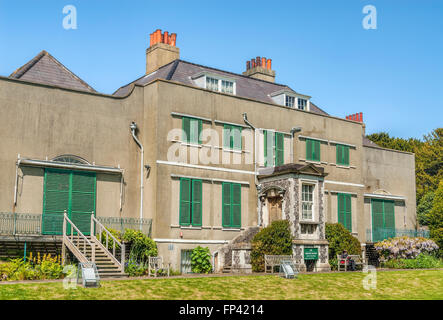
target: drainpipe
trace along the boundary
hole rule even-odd
[[[293,127],[290,132],[291,134],[291,146],[290,150],[291,154],[291,159],[292,163],[295,163],[294,154],[294,136],[296,132],[301,132],[302,128],[300,127]]]
[[[143,180],[144,169],[143,171],[144,155],[144,151],[143,146],[136,136],[135,133],[137,128],[137,124],[135,122],[131,122],[130,128],[131,130],[132,136],[135,141],[138,145],[140,149],[141,154],[140,171],[140,231],[142,231],[143,208],[144,178]]]
[[[246,124],[253,130],[254,130],[254,170],[255,184],[257,192],[257,209],[259,210],[261,203],[260,205],[260,200],[258,194],[260,187],[258,180],[257,173],[257,129],[248,121],[247,117],[247,113],[243,113],[243,119]],[[261,224],[261,218],[259,214],[258,216],[258,226],[262,225]]]

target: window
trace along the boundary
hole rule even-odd
[[[298,109],[303,110],[307,110],[307,100],[305,99],[299,98],[297,99],[298,101]]]
[[[290,107],[292,107],[292,109],[295,105],[295,97],[291,96],[285,95],[285,106]]]
[[[312,235],[315,232],[316,226],[311,224],[301,224],[301,233],[304,234]]]
[[[350,166],[349,165],[349,146],[337,144],[336,147],[336,163],[340,165]]]
[[[221,88],[221,92],[226,93],[232,94],[235,92],[233,91],[234,83],[232,81],[223,80],[221,81],[222,85]]]
[[[350,194],[346,194],[338,193],[337,197],[338,205],[338,222],[342,224],[345,228],[352,232],[352,223],[351,196]]]
[[[316,140],[308,139],[306,139],[306,158],[307,160],[316,161],[320,162],[320,141]]]
[[[217,79],[210,77],[206,77],[206,89],[214,91],[219,91],[218,84],[218,79]]]
[[[313,218],[313,197],[314,185],[304,184],[302,186],[302,220],[312,220]]]
[[[235,150],[242,150],[242,134],[241,136],[242,128],[239,126],[238,126],[226,124],[224,125],[223,134],[223,144],[224,148]]]
[[[182,125],[183,135],[182,140],[185,142],[196,144],[201,144],[200,135],[201,135],[202,127],[202,121],[201,119],[197,119],[185,117],[183,117],[182,120]]]
[[[222,226],[229,228],[241,228],[241,185],[236,183],[232,183],[222,182]]]
[[[374,242],[383,240],[388,238],[395,237],[395,204],[393,200],[372,199],[371,203],[372,209],[372,239]]]
[[[179,220],[180,226],[202,226],[202,181],[198,179],[180,178],[180,205]]]
[[[284,164],[284,137],[283,133],[264,130],[264,150],[265,166],[269,167],[274,166],[279,166]]]

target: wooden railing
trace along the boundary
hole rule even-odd
[[[101,248],[105,251],[115,264],[119,266],[121,272],[124,273],[125,259],[125,243],[120,241],[113,235],[108,231],[104,225],[95,218],[94,213],[91,213],[91,239]],[[116,257],[116,249],[118,245],[120,248],[120,255],[121,253],[120,262]],[[112,254],[109,250],[109,239],[112,239]],[[106,240],[104,245],[102,241],[102,236],[103,232],[105,234]],[[98,234],[98,239],[96,234]]]
[[[63,225],[63,235],[62,258],[62,263],[64,266],[66,253],[65,251],[67,246],[74,255],[75,255],[78,260],[83,263],[90,262],[95,262],[95,244],[91,243],[87,237],[77,228],[73,222],[69,219],[65,210],[64,214]],[[89,248],[91,248],[91,260],[88,259],[87,250]],[[67,234],[68,228],[68,223],[70,226],[70,235]],[[78,234],[74,237],[74,231]]]

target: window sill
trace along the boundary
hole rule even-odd
[[[223,148],[221,149],[225,152],[229,152],[233,153],[242,154],[242,150],[238,150],[232,149]]]
[[[222,227],[222,231],[236,231],[238,232],[242,230],[242,228],[236,228]]]
[[[306,224],[313,225],[317,225],[321,224],[321,223],[317,221],[307,220],[303,220],[299,221],[299,224]]]
[[[209,227],[195,226],[186,226],[174,225],[169,226],[172,228],[177,228],[191,230],[200,230],[204,228],[208,228]]]

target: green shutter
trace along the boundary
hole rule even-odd
[[[223,147],[227,149],[230,149],[231,147],[230,140],[231,142],[230,136],[231,130],[230,132],[231,126],[226,124],[225,123],[223,130]]]
[[[227,227],[231,226],[231,184],[229,183],[223,182],[222,185],[222,225],[223,227]]]
[[[231,226],[236,228],[240,228],[241,226],[241,185],[239,184],[231,184],[232,195],[231,200],[232,221]]]
[[[73,172],[71,176],[71,210],[70,219],[83,234],[88,235],[90,234],[91,213],[95,214],[96,184],[96,177],[94,173]]]
[[[345,226],[351,233],[352,231],[352,209],[351,199],[352,199],[351,195],[347,194],[345,196],[344,194],[345,204],[344,208],[345,210],[344,214],[345,216]]]
[[[388,238],[395,237],[395,212],[394,205],[395,207],[394,201],[390,201],[386,200],[384,202],[384,214],[385,230],[386,234],[385,237]]]
[[[306,139],[306,159],[309,160],[313,160],[313,141],[309,139]]]
[[[337,152],[336,163],[341,165],[345,165],[348,166],[349,164],[349,146],[341,145],[337,144],[336,147]]]
[[[242,136],[241,131],[242,133],[242,128],[237,126],[232,126],[231,129],[231,140],[232,138],[231,148],[235,150],[242,150]]]
[[[314,149],[313,147],[314,152],[313,159],[315,161],[320,161],[320,141],[315,140],[313,141],[314,145]]]
[[[182,140],[185,142],[190,142],[190,118],[184,117],[182,119]]]
[[[202,226],[202,181],[200,180],[194,180],[193,178],[192,183],[192,225],[195,226]]]
[[[201,141],[202,135],[201,136],[202,130],[202,120],[201,119],[197,120],[198,122],[198,128],[197,137],[196,141],[198,141],[198,144],[202,144],[202,139]]]
[[[70,173],[68,172],[55,171],[47,169],[45,170],[44,185],[42,225],[42,233],[49,235],[57,235],[62,234],[63,218],[65,209],[69,215],[70,187]]]
[[[345,228],[352,232],[352,196],[349,194],[342,194],[340,193],[337,195],[338,199],[338,222],[342,224]]]
[[[278,166],[283,165],[284,163],[284,137],[283,133],[276,132],[275,135],[275,148],[276,154],[275,165]]]
[[[372,199],[371,203],[372,209],[372,224],[373,242],[378,241],[383,239],[382,229],[384,228],[384,223],[383,204],[383,200],[376,199]]]
[[[270,167],[274,166],[274,145],[275,143],[274,132],[269,131],[265,130],[264,132],[265,152],[265,166]]]
[[[179,219],[180,221],[180,225],[185,226],[186,226],[190,225],[191,221],[191,180],[187,178],[181,178],[180,181],[180,215]]]

